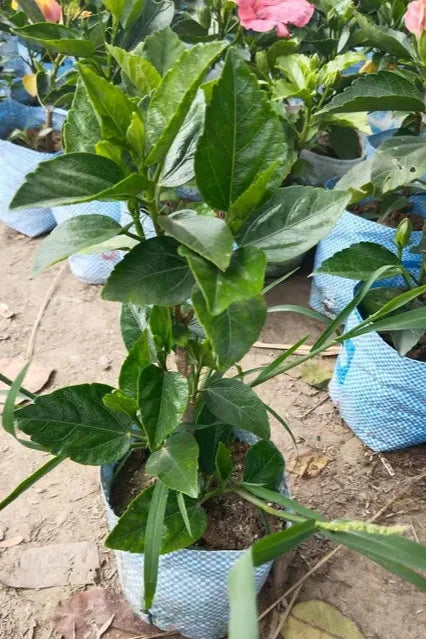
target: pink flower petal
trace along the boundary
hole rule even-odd
[[[421,35],[423,31],[426,31],[426,0],[416,0],[409,3],[407,9],[405,16],[405,24],[407,29],[412,33],[417,35]]]

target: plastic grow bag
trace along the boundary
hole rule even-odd
[[[387,344],[376,331],[345,342],[337,359],[333,377],[329,386],[330,397],[339,410],[341,416],[358,437],[368,446],[375,451],[388,451],[426,443],[426,403],[424,397],[424,391],[426,383],[426,363],[405,357],[400,357],[394,348]],[[353,329],[361,320],[360,312],[356,311],[349,316],[346,325],[346,330]]]
[[[123,592],[130,605],[141,618],[165,630],[175,629],[190,639],[219,639],[227,633],[229,618],[229,608],[227,584],[229,572],[245,551],[208,551],[200,549],[189,548],[160,556],[157,589],[149,616],[143,613],[144,590],[143,577],[144,555],[114,550],[117,563],[119,576]],[[100,467],[101,491],[105,506],[108,525],[111,530],[119,520],[109,504],[109,496],[112,483],[115,464],[110,464]],[[267,578],[272,566],[271,562],[254,569],[256,592],[259,593]],[[247,433],[235,433],[248,440]],[[287,494],[287,489],[283,480],[282,492]]]
[[[40,126],[45,121],[45,113],[42,107],[28,107],[9,98],[0,102],[0,220],[12,229],[29,236],[33,237],[50,231],[56,224],[50,208],[31,208],[20,211],[13,211],[9,210],[9,204],[18,187],[24,182],[26,174],[34,170],[41,161],[51,158],[52,154],[39,152],[12,143],[4,139],[16,128],[23,129]],[[66,111],[55,110],[53,117],[53,126],[60,130],[66,116]]]
[[[323,186],[329,180],[335,178],[339,178],[346,174],[350,169],[366,159],[365,152],[362,157],[349,160],[343,160],[322,155],[303,148],[299,158],[309,163],[309,167],[305,172],[298,180],[299,183],[312,186]]]
[[[329,235],[319,243],[316,252],[314,264],[314,272],[318,269],[322,262],[341,250],[359,242],[373,242],[381,245],[396,253],[394,241],[396,229],[385,226],[345,211]],[[334,317],[353,299],[354,280],[347,279],[336,276],[324,274],[315,274],[313,278],[309,303],[312,308],[330,317]],[[414,274],[420,270],[422,258],[421,254],[411,253],[410,248],[405,248],[403,254],[403,260],[406,267]],[[413,205],[413,212],[421,215],[426,218],[426,196],[418,195],[410,198]],[[422,235],[422,231],[414,231],[412,235],[412,244],[418,244]]]
[[[116,265],[124,257],[124,252],[119,250],[113,250],[95,254],[78,254],[71,256],[68,260],[71,272],[83,283],[92,284],[104,284]],[[121,215],[121,203],[117,202],[105,202],[96,201],[74,205],[53,207],[52,211],[57,225],[71,218],[82,215],[97,214],[107,216],[119,222]]]

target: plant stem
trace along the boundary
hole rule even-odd
[[[269,506],[262,500],[254,496],[240,488],[241,487],[236,486],[232,491],[247,501],[258,507],[260,509],[268,514],[284,520],[289,521],[296,523],[303,523],[307,519],[300,516],[289,512],[284,510],[278,510]]]
[[[113,15],[113,19],[111,35],[110,45],[114,45],[118,33],[119,25],[119,21],[117,17]],[[107,79],[111,79],[112,63],[113,58],[111,52],[108,52],[107,59]]]
[[[24,395],[30,399],[36,399],[37,395],[29,391],[23,387],[21,385],[20,389],[20,393]],[[0,381],[8,385],[8,386],[12,386],[13,382],[13,380],[11,380],[7,377],[1,373],[0,374]]]

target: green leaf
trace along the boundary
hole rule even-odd
[[[151,332],[153,337],[154,343],[158,352],[163,350],[167,353],[170,352],[172,344],[172,326],[171,309],[163,306],[153,306],[150,313],[149,323]]]
[[[229,450],[225,444],[220,440],[216,451],[215,462],[215,469],[217,474],[222,481],[225,481],[232,474],[233,464],[231,454]]]
[[[126,395],[119,390],[115,390],[111,393],[106,394],[103,398],[103,402],[105,406],[114,412],[122,412],[133,417],[133,419],[136,414],[137,408],[137,403],[135,399]]]
[[[188,405],[189,395],[188,380],[179,373],[165,371],[151,364],[142,370],[139,376],[138,385],[138,403],[142,422],[151,450],[154,451],[160,448],[167,437],[177,429]]]
[[[14,30],[17,35],[25,39],[26,41],[40,45],[44,48],[75,57],[89,58],[93,56],[95,49],[93,44],[90,40],[84,39],[80,39],[80,35],[78,31],[63,25],[50,22],[39,22],[39,23],[27,25],[21,28],[17,28]]]
[[[233,238],[232,234],[224,221],[218,218],[202,216],[191,210],[181,210],[169,216],[159,216],[158,222],[165,232],[187,247],[191,250],[190,254],[194,251],[217,266],[220,270],[224,270],[229,266],[233,248]]]
[[[250,484],[244,483],[240,485],[247,491],[267,502],[274,503],[283,507],[288,510],[292,510],[296,513],[301,515],[306,518],[321,521],[326,521],[320,514],[277,492],[272,491],[266,488]]]
[[[168,494],[168,488],[158,480],[154,486],[148,513],[146,528],[146,538],[144,558],[144,575],[145,607],[148,611],[151,608],[156,589],[158,574],[159,559],[161,548],[161,533],[163,528]]]
[[[254,567],[251,549],[248,549],[238,560],[230,571],[228,579],[228,585],[230,605],[229,639],[259,639],[257,615],[256,592],[254,577]]]
[[[223,272],[211,263],[182,246],[179,250],[180,255],[185,256],[198,285],[206,301],[209,312],[215,316],[220,315],[233,303],[250,299],[261,293],[264,281],[264,276],[266,264],[266,257],[264,253],[253,247],[244,247],[233,252],[229,267]]]
[[[120,21],[125,30],[129,30],[138,19],[143,11],[145,3],[145,0],[124,0],[124,2],[120,17]],[[122,0],[118,0],[119,4]]]
[[[172,68],[167,72],[158,88],[154,92],[149,105],[147,115],[147,133],[153,145],[147,159],[147,164],[157,163],[165,157],[174,139],[185,119],[187,113],[195,96],[198,87],[201,83],[206,72],[227,45],[223,42],[214,42],[205,44],[198,44],[182,53]]]
[[[374,321],[372,325],[364,329],[357,330],[355,326],[353,330],[359,335],[363,334],[372,330],[377,332],[386,331],[398,331],[410,329],[423,329],[426,333],[426,307],[423,307],[412,310],[405,311],[405,312]]]
[[[11,385],[9,390],[7,393],[2,412],[2,426],[5,431],[16,439],[19,443],[28,448],[39,450],[47,450],[43,447],[36,443],[18,437],[15,428],[15,420],[14,416],[15,410],[15,404],[20,393],[23,382],[29,367],[30,363],[28,362],[19,373]],[[27,390],[24,395],[26,400],[31,394]],[[32,396],[34,400],[36,396]]]
[[[371,242],[360,242],[338,252],[322,262],[321,266],[317,270],[318,273],[324,273],[357,280],[367,280],[375,270],[385,266],[394,266],[394,269],[384,272],[381,278],[387,278],[399,273],[401,269],[401,263],[397,255],[381,245]]]
[[[198,481],[198,456],[199,452],[198,445],[193,435],[188,432],[177,432],[169,437],[161,449],[152,453],[149,458],[146,465],[146,472],[157,477],[169,488],[185,494],[193,498],[197,498],[199,490]]]
[[[86,87],[81,80],[78,81],[71,108],[68,113],[63,129],[63,135],[64,149],[66,153],[80,152],[95,153],[95,144],[100,141],[101,137],[98,121],[91,102],[90,102]]]
[[[8,496],[0,500],[0,511],[7,507],[11,503],[42,478],[57,466],[64,460],[64,457],[54,457],[21,482]]]
[[[121,230],[121,226],[113,219],[103,215],[93,214],[81,215],[67,220],[54,229],[43,241],[36,252],[33,270],[37,275],[50,266],[86,248],[109,239],[117,235]]]
[[[243,481],[253,484],[260,484],[272,489],[278,490],[283,480],[284,464],[283,456],[271,441],[261,440],[248,449],[244,462],[244,470]]]
[[[266,317],[266,305],[262,296],[258,296],[252,299],[233,303],[220,315],[212,316],[209,312],[203,296],[199,291],[192,295],[192,300],[198,319],[202,325],[211,341],[218,366],[221,370],[226,370],[243,357],[257,339],[263,327]]]
[[[202,536],[207,526],[207,518],[204,510],[199,506],[195,500],[185,497],[185,503],[192,534],[189,535],[179,509],[175,492],[170,492],[167,503],[163,529],[161,536],[161,554],[169,553],[189,546]],[[153,485],[145,490],[132,501],[129,506],[107,538],[105,543],[107,547],[134,553],[144,553],[146,545],[146,525],[148,513],[153,491]]]
[[[47,207],[84,202],[103,199],[108,200],[120,200],[135,196],[146,187],[142,176],[131,174],[125,178],[120,167],[109,159],[96,154],[86,153],[69,153],[40,163],[34,171],[27,174],[25,181],[17,191],[9,207],[15,209],[34,207]]]
[[[127,129],[131,123],[132,113],[137,109],[122,90],[105,79],[97,75],[89,66],[83,65],[78,66],[80,75],[86,87],[90,99],[98,119],[102,135],[105,139],[115,139],[119,141],[125,141]]]
[[[107,45],[107,49],[116,61],[122,70],[138,90],[141,97],[149,94],[161,83],[161,77],[155,67],[143,57],[128,52],[116,46]]]
[[[254,199],[254,204],[250,202],[250,198],[239,200],[248,189],[264,191],[279,185],[284,176],[283,166],[286,153],[286,146],[282,129],[278,116],[274,112],[265,92],[260,89],[256,78],[236,50],[230,49],[227,55],[222,76],[214,87],[212,99],[207,108],[205,128],[198,145],[195,162],[197,183],[207,203],[214,208],[226,211],[238,200],[234,213],[229,213],[227,223],[236,231],[259,200],[259,193]]]
[[[293,525],[285,530],[271,534],[254,543],[252,547],[253,561],[254,565],[257,566],[277,559],[290,550],[298,546],[307,539],[317,532],[316,521],[312,520],[308,520],[302,523]]]
[[[250,387],[236,379],[219,379],[205,389],[204,398],[208,410],[220,420],[224,423],[243,430],[248,431],[264,439],[268,439],[270,434],[270,428],[267,413],[264,404]]]
[[[161,172],[158,183],[164,187],[175,187],[184,184],[193,179],[194,175],[194,158],[198,141],[204,125],[205,101],[202,90],[198,90],[189,110],[182,125],[172,143],[166,156]]]
[[[103,3],[108,10],[108,11],[112,13],[112,15],[118,19],[120,18],[123,11],[126,0],[102,0]]]
[[[383,110],[424,112],[425,106],[423,95],[416,87],[411,80],[407,79],[396,73],[389,71],[381,71],[377,73],[367,74],[354,81],[345,89],[334,97],[317,115],[324,113],[339,113]]]
[[[366,43],[371,47],[384,51],[400,59],[411,61],[413,57],[414,52],[409,39],[407,35],[401,32],[387,27],[383,25],[379,25],[360,13],[356,13],[356,19],[361,29],[361,33],[365,38]]]
[[[198,443],[200,452],[199,459],[200,470],[210,475],[214,473],[216,469],[215,463],[217,450],[220,442],[227,444],[231,441],[232,433],[232,427],[228,425],[220,424],[215,416],[210,413],[204,404],[197,420],[197,428],[193,432]],[[204,425],[202,429],[199,429],[200,425]]]
[[[131,348],[121,368],[119,376],[119,386],[121,391],[130,397],[136,399],[138,392],[138,380],[140,372],[147,366],[149,366],[155,359],[155,352],[154,345],[150,342],[148,329],[145,329],[138,338]]]
[[[45,21],[43,14],[35,0],[19,0],[18,4],[20,9],[24,12],[27,17],[34,23],[39,23]]]
[[[190,536],[192,535],[192,532],[187,510],[184,496],[181,492],[177,492],[176,494],[178,506],[187,531]]]
[[[283,625],[282,636],[288,639],[318,639],[319,636],[323,639],[366,639],[365,635],[360,632],[358,625],[348,617],[344,616],[338,609],[328,603],[318,600],[313,600],[300,603],[293,607],[290,614]]]
[[[185,259],[179,256],[177,252],[178,245],[173,238],[160,236],[142,242],[128,253],[121,262],[119,262],[110,276],[102,292],[102,298],[114,301],[129,302],[140,305],[151,304],[170,306],[185,302],[189,298],[194,282],[193,277]]]
[[[426,579],[415,571],[426,571],[426,547],[398,535],[381,535],[355,531],[341,532],[328,532],[320,530],[321,535],[330,538],[338,544],[342,544],[356,551],[361,553],[393,573],[412,583],[426,593]]]
[[[155,32],[147,37],[145,40],[142,51],[143,56],[155,67],[161,76],[164,76],[168,70],[172,67],[181,54],[185,50],[185,46],[176,34],[169,26]]]
[[[82,384],[59,389],[49,394],[37,397],[34,403],[17,410],[15,414],[17,426],[25,433],[31,436],[31,440],[42,445],[52,454],[69,457],[78,463],[92,465],[99,465],[112,462],[121,458],[130,447],[130,431],[133,421],[122,413],[115,413],[105,407],[102,400],[104,395],[111,392],[111,387],[103,384]]]
[[[351,203],[355,202],[366,197],[368,194],[369,185],[371,184],[371,174],[374,158],[372,157],[359,163],[350,169],[337,183],[334,188],[334,190],[347,191],[351,191],[353,195],[352,196]]]
[[[136,157],[135,161],[139,166],[143,165],[143,160],[145,153],[145,131],[143,121],[141,117],[137,112],[132,112],[131,121],[126,133],[126,139]]]
[[[322,390],[327,390],[329,381],[332,377],[333,373],[329,368],[316,361],[311,360],[305,363],[301,368],[301,376],[304,382],[315,388]]]
[[[302,254],[314,246],[331,231],[337,220],[344,211],[350,199],[349,195],[345,193],[307,186],[292,186],[277,190],[272,197],[262,206],[254,212],[240,231],[237,237],[238,245],[243,246],[253,246],[265,250],[268,260],[277,262],[291,259]]]
[[[141,306],[127,303],[123,303],[121,307],[120,320],[120,325],[121,333],[125,346],[129,352],[142,333],[148,327],[149,308],[145,306]]]
[[[394,190],[421,178],[426,172],[426,145],[424,139],[413,136],[395,136],[380,145],[372,163],[371,180],[377,189],[384,193]]]
[[[175,12],[175,5],[173,1],[169,0],[145,0],[142,12],[132,27],[129,33],[126,33],[126,49],[130,50],[135,48],[143,42],[145,37],[162,29],[170,25],[173,19]]]

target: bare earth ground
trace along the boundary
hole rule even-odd
[[[425,447],[385,455],[390,468],[363,446],[344,424],[329,401],[321,402],[326,395],[303,382],[295,370],[259,388],[262,398],[287,420],[297,438],[300,453],[318,450],[331,460],[322,472],[312,479],[289,474],[290,489],[295,497],[329,517],[356,517],[367,520],[394,496],[412,478],[425,470]],[[24,540],[13,548],[0,548],[0,570],[29,548],[58,543],[97,541],[101,567],[93,582],[108,588],[118,588],[114,559],[101,545],[107,529],[97,485],[97,469],[66,462],[0,514],[0,540],[22,536]],[[80,284],[67,269],[62,276],[53,298],[43,318],[37,341],[37,361],[56,370],[50,389],[80,382],[100,381],[114,384],[124,351],[118,328],[118,305],[99,300],[99,288]],[[358,623],[365,637],[377,639],[424,639],[426,635],[426,596],[362,558],[344,550],[306,582],[298,600],[320,599],[331,603]],[[29,240],[1,226],[0,231],[0,251],[1,267],[0,302],[6,303],[16,316],[0,323],[0,357],[16,357],[25,353],[29,335],[41,301],[56,273],[57,267],[34,279],[30,273],[33,254],[40,240]],[[57,604],[85,586],[59,586],[43,589],[17,589],[0,585],[0,639],[48,639],[53,636],[52,614]],[[18,482],[44,462],[45,456],[21,447],[1,430],[0,435],[0,496],[6,495]],[[405,496],[394,503],[379,522],[390,524],[407,524],[413,536],[426,543],[425,481],[417,483]],[[265,342],[292,343],[308,333],[314,338],[320,327],[313,321],[287,314],[271,314],[261,339]],[[303,546],[292,565],[290,584],[302,575],[332,547],[314,539]],[[270,292],[271,304],[306,301],[309,284],[301,275]],[[271,361],[279,352],[254,348],[243,362],[246,369]],[[290,439],[279,424],[274,423],[275,440],[286,455],[289,467],[295,455]]]

